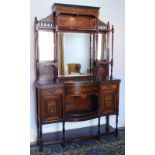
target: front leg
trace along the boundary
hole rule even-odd
[[[115,137],[118,137],[118,115],[116,115],[116,124],[115,133]]]

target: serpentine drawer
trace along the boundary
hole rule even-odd
[[[65,95],[78,94],[91,94],[98,93],[98,85],[95,83],[69,83],[71,84],[66,84],[64,85],[65,91]]]

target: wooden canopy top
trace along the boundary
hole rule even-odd
[[[101,8],[97,7],[88,6],[74,5],[66,4],[54,3],[52,6],[52,12],[58,14],[71,14],[80,15],[84,15],[98,17],[99,15],[99,9]]]

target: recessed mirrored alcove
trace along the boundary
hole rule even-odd
[[[97,60],[108,60],[108,53],[107,38],[107,34],[101,33],[100,32],[97,36]]]
[[[39,61],[53,61],[54,59],[54,35],[53,31],[51,31],[39,30],[38,33],[38,41]]]
[[[59,32],[58,35],[58,70],[59,76],[80,76],[89,75],[91,74],[92,64],[92,50],[90,45],[91,39],[91,34],[87,33],[77,33]]]

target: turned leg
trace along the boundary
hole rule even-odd
[[[62,146],[64,147],[65,143],[65,121],[63,121],[63,136],[62,140],[63,140]]]
[[[118,135],[118,115],[116,115],[116,124],[115,133],[115,137],[119,136]]]
[[[98,118],[98,140],[100,140],[100,115]]]
[[[106,132],[109,132],[109,116],[106,116]]]
[[[39,150],[42,151],[43,149],[42,136],[42,125],[39,125],[38,132],[38,138],[39,146]]]

